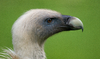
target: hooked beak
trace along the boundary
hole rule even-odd
[[[82,21],[78,18],[65,15],[62,15],[63,18],[65,22],[65,26],[66,25],[68,30],[77,30],[82,29],[82,33],[83,31],[83,25]]]

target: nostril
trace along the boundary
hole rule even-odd
[[[73,17],[66,15],[62,15],[63,19],[66,25],[67,24],[68,25],[70,21],[70,19]]]
[[[71,17],[72,16],[68,16],[66,19],[66,23],[68,26],[71,18]]]
[[[63,19],[67,21],[72,17],[67,15],[62,15]]]
[[[72,17],[69,17],[65,20],[70,21],[68,20]]]

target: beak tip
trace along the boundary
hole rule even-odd
[[[75,28],[78,29],[82,29],[82,33],[83,31],[83,24],[81,20],[79,18],[73,17],[70,22],[71,26],[72,24],[75,30]]]
[[[83,33],[83,29],[82,27],[82,31]]]
[[[84,28],[81,26],[80,25],[80,30],[81,28],[83,33]]]

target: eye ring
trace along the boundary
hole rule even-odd
[[[49,23],[53,22],[51,21],[53,20],[49,18],[47,21]]]

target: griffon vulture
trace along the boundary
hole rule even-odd
[[[64,31],[75,30],[82,29],[83,32],[83,25],[81,21],[81,20],[78,19],[78,18],[66,15],[63,15],[58,12],[52,10],[44,9],[32,9],[30,10],[25,13],[20,17],[16,20],[12,28],[12,34],[14,51],[10,49],[4,50],[12,57],[8,58],[7,56],[8,59],[12,58],[10,59],[44,59],[46,58],[44,50],[44,43],[48,37],[49,37],[59,32]]]

